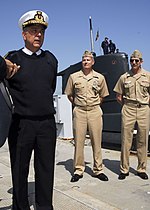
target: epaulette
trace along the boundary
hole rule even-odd
[[[47,57],[49,64],[50,62],[52,66],[56,68],[57,68],[58,62],[56,58],[50,51],[46,50],[45,49],[45,53]]]
[[[8,53],[4,55],[4,59],[5,58],[9,56],[12,56],[15,52],[16,54],[16,50],[12,50],[14,51],[9,51]]]

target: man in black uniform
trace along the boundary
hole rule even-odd
[[[11,72],[9,73],[12,74],[12,72],[16,72],[19,68],[16,64],[14,64],[10,61],[6,59],[4,59],[1,55],[0,58],[0,83],[2,81],[7,74],[7,72]],[[2,178],[2,175],[0,175],[0,178]]]
[[[6,69],[7,65],[6,67],[6,63],[4,59],[4,57],[3,59],[0,55],[0,70],[2,73],[2,70],[5,75]]]
[[[102,40],[101,46],[103,50],[103,53],[104,55],[109,53],[109,47],[108,49],[109,42],[107,37],[106,36],[103,42]]]
[[[113,41],[111,39],[109,42],[108,48],[109,46],[109,52],[110,54],[115,53],[116,49],[116,47],[115,43],[111,42]]]
[[[11,163],[13,186],[13,203],[12,210],[30,210],[28,198],[28,185],[27,178],[28,180],[29,167],[32,151],[34,151],[35,188],[35,202],[37,210],[53,210],[52,199],[53,190],[54,168],[55,149],[56,141],[56,127],[54,115],[55,111],[53,104],[53,95],[56,85],[56,78],[58,62],[54,55],[48,51],[44,51],[41,49],[44,39],[44,34],[48,24],[48,16],[43,12],[34,10],[26,13],[19,19],[19,25],[22,30],[23,39],[25,43],[25,47],[22,49],[8,53],[7,59],[8,59],[20,66],[19,71],[8,80],[9,88],[15,107],[15,111],[10,129],[8,141],[9,145]]]
[[[18,65],[14,64],[10,61],[6,59],[4,59],[1,55],[0,57],[0,83],[4,78],[4,76],[5,78],[7,74],[12,76],[13,74],[17,72],[20,67],[21,66],[16,66]]]

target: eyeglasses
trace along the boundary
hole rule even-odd
[[[137,63],[141,61],[138,59],[130,59],[131,64],[132,63],[135,61]]]

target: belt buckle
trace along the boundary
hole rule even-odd
[[[141,108],[141,104],[139,102],[137,105],[138,108]]]

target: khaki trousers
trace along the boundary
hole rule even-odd
[[[93,167],[93,171],[95,175],[102,173],[102,157],[101,150],[102,130],[102,111],[99,105],[94,107],[91,107],[91,110],[84,110],[83,108],[79,107],[75,107],[73,111],[73,120],[74,136],[75,144],[74,163],[74,174],[77,174],[82,175],[85,169],[84,154],[84,144],[87,132],[88,129],[89,133],[93,152],[93,161],[94,159]]]
[[[125,104],[122,109],[122,127],[121,131],[122,135],[122,140],[121,155],[120,170],[123,174],[129,172],[129,161],[130,149],[132,145],[133,133],[135,123],[137,123],[137,140],[136,138],[137,144],[137,152],[138,162],[137,171],[140,172],[145,172],[146,170],[147,158],[148,140],[150,115],[149,114],[149,106],[147,105],[142,105],[141,107],[131,106],[127,104]]]

